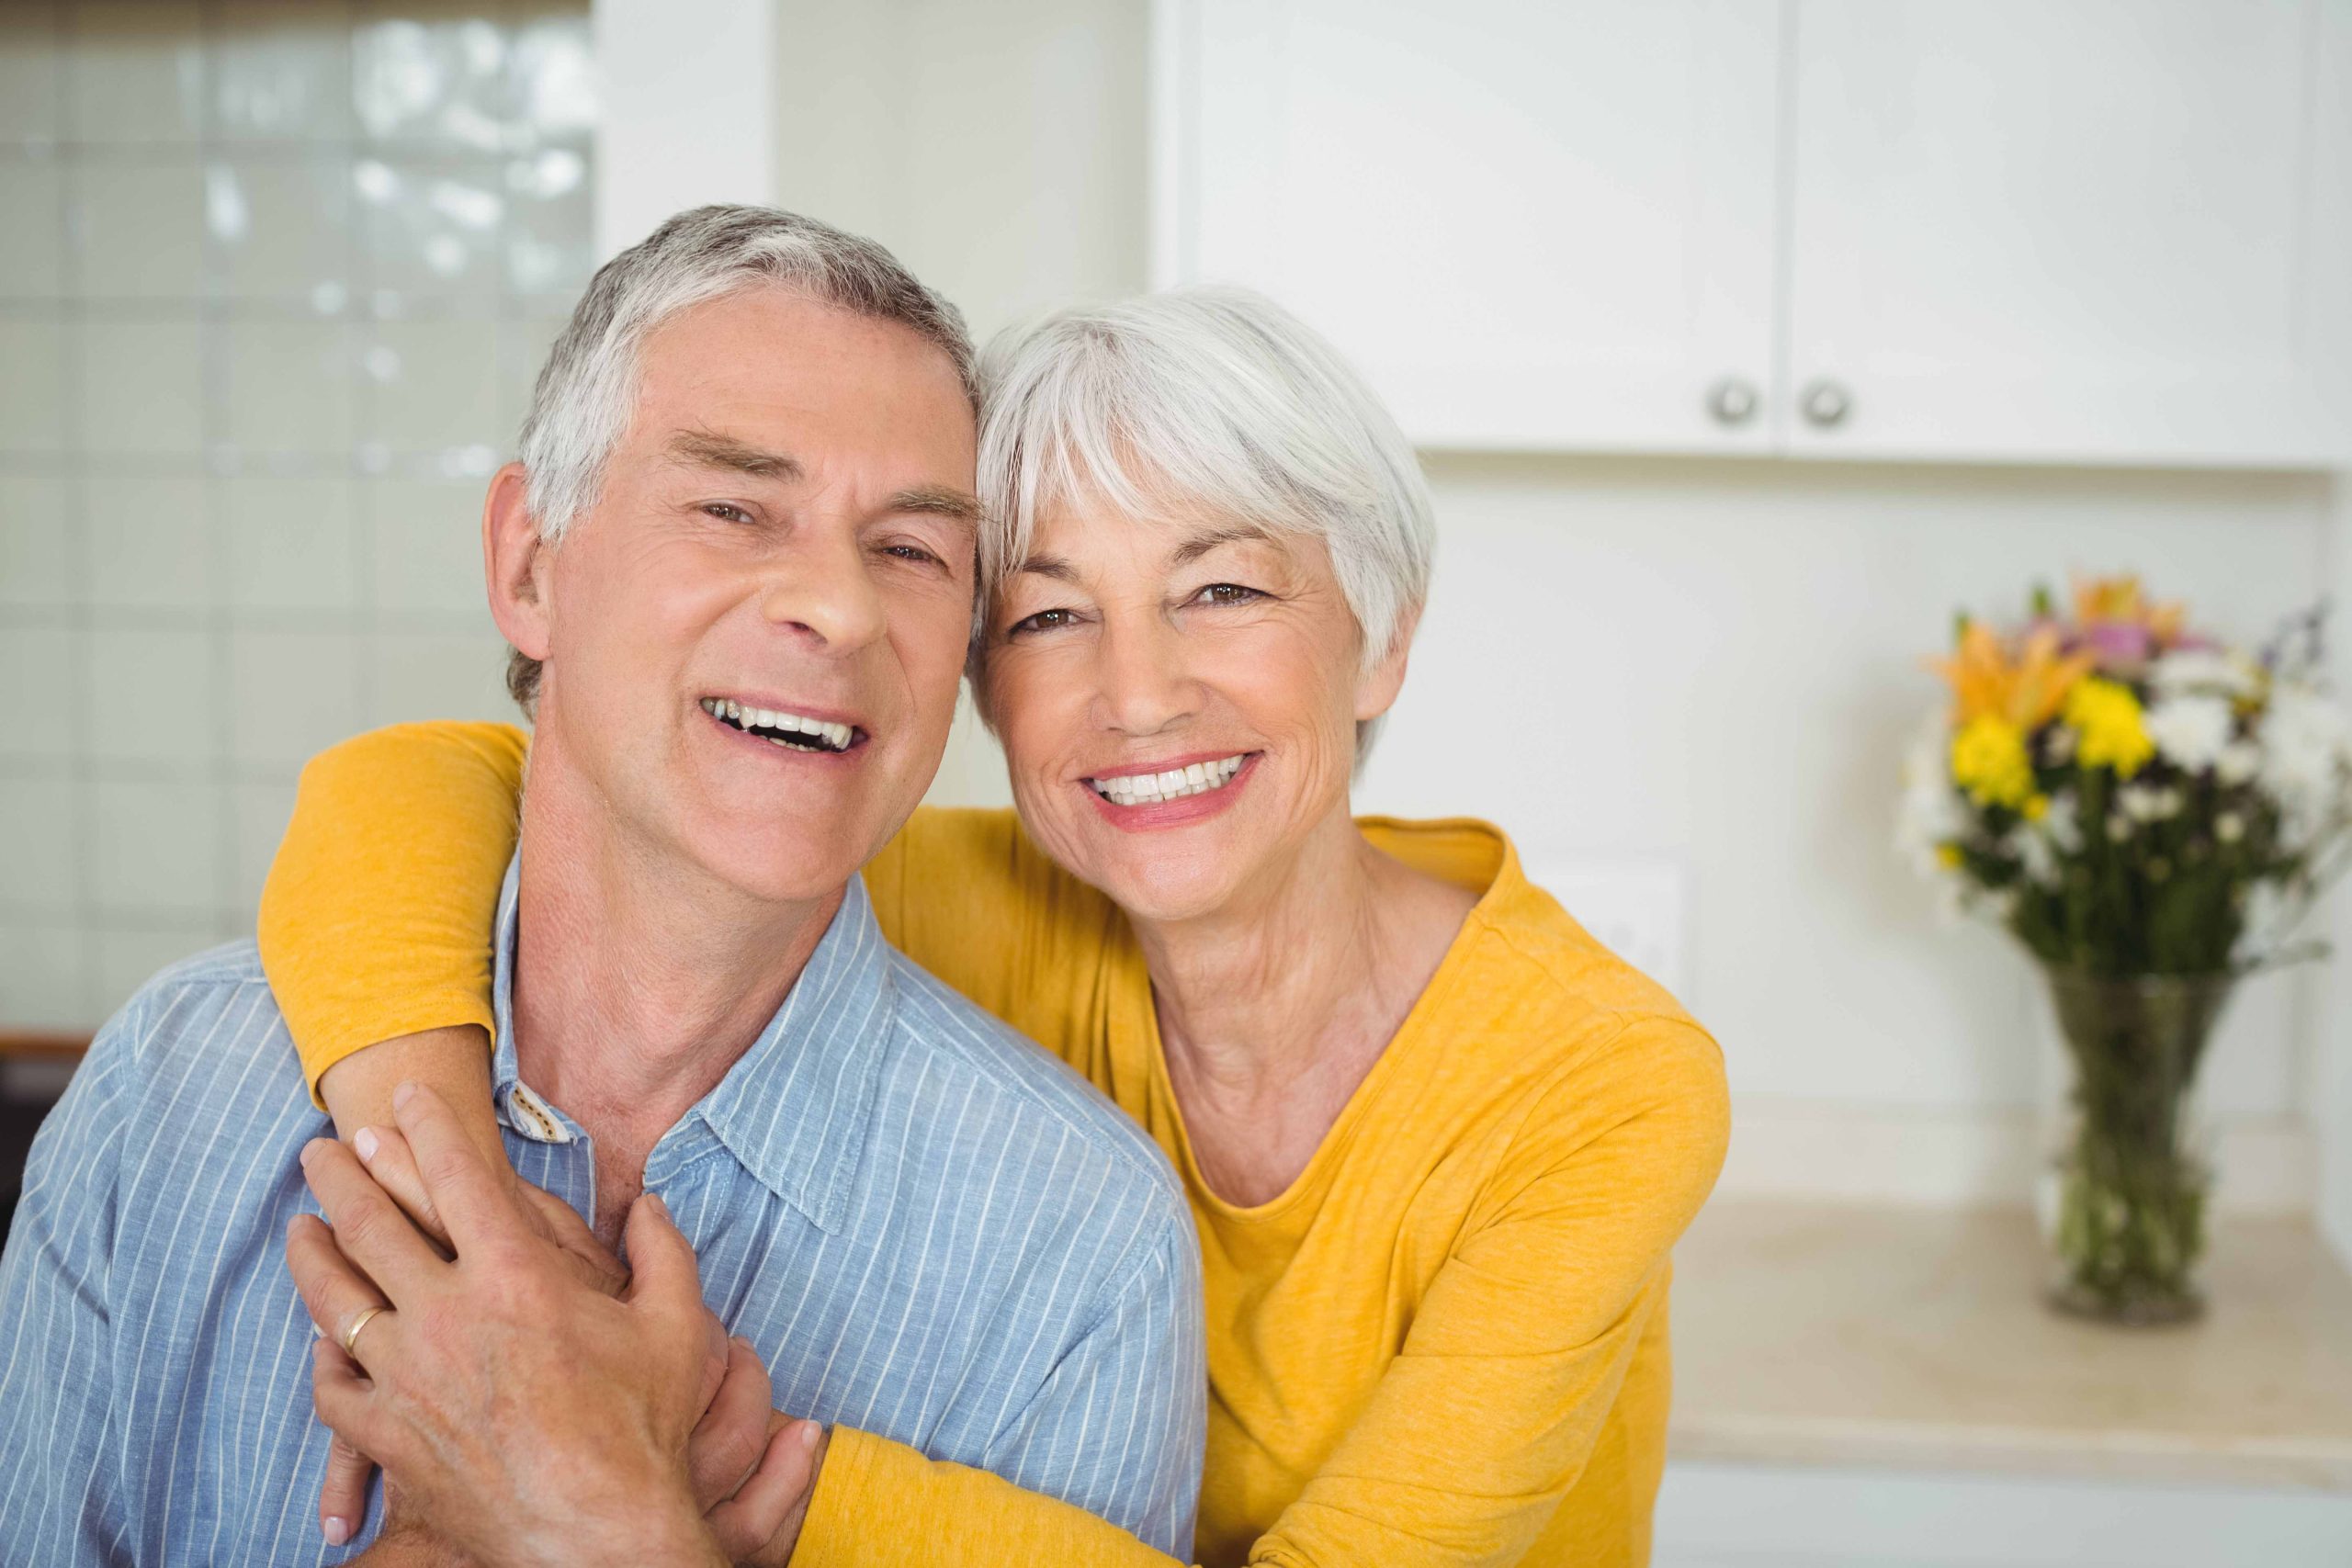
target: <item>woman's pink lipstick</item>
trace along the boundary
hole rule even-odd
[[[1097,811],[1113,826],[1128,832],[1144,832],[1185,826],[1209,818],[1227,809],[1253,774],[1263,752],[1250,752],[1233,776],[1220,787],[1168,800],[1122,807],[1104,797],[1094,786],[1093,778],[1133,776],[1180,769],[1193,762],[1207,762],[1235,754],[1225,752],[1167,760],[1151,766],[1139,765],[1109,771],[1076,782]]]

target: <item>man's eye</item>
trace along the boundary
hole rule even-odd
[[[921,547],[908,544],[897,544],[885,547],[885,553],[895,558],[921,563],[943,564],[935,554]]]
[[[744,509],[732,503],[719,502],[703,503],[702,509],[708,514],[729,523],[748,524],[753,521],[752,515]]]
[[[1245,604],[1264,597],[1262,592],[1243,585],[1221,582],[1205,586],[1195,597],[1195,602],[1215,605],[1235,605]]]
[[[1008,628],[1007,637],[1012,637],[1068,626],[1076,623],[1074,612],[1061,608],[1053,608],[1035,613],[1014,623]]]

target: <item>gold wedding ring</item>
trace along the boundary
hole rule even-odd
[[[389,1309],[381,1305],[372,1305],[356,1314],[341,1337],[341,1346],[346,1355],[356,1360],[356,1344],[360,1332],[375,1316]]]

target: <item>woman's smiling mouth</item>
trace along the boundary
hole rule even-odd
[[[1142,771],[1094,776],[1084,781],[1100,798],[1118,807],[1133,808],[1208,795],[1226,788],[1258,752],[1245,752],[1216,759],[1192,761],[1159,771]]]

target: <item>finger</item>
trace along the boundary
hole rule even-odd
[[[634,1308],[674,1317],[680,1329],[699,1334],[707,1355],[715,1352],[724,1362],[724,1346],[714,1346],[699,1286],[697,1259],[690,1244],[675,1225],[662,1200],[655,1193],[641,1193],[633,1203],[624,1227],[623,1243],[632,1279],[623,1300]],[[688,1330],[689,1324],[699,1324],[700,1327]]]
[[[620,1297],[628,1282],[628,1270],[595,1235],[586,1221],[564,1201],[529,1183],[518,1182],[515,1187],[531,1218],[543,1226],[548,1238],[560,1248],[583,1282],[611,1297]]]
[[[397,1426],[379,1422],[375,1401],[375,1387],[361,1367],[331,1340],[322,1338],[313,1344],[313,1407],[322,1422],[362,1453],[397,1460],[399,1450]]]
[[[446,1262],[424,1235],[359,1163],[353,1152],[332,1139],[313,1139],[302,1151],[301,1161],[307,1180],[334,1229],[335,1243],[348,1260],[362,1269],[394,1304],[405,1300],[447,1268]]]
[[[689,1437],[687,1452],[689,1481],[698,1508],[705,1510],[733,1495],[760,1464],[769,1434],[773,1394],[768,1373],[747,1340],[729,1340],[726,1374],[704,1415]]]
[[[726,1555],[734,1562],[750,1562],[769,1549],[780,1554],[788,1551],[793,1542],[776,1538],[788,1530],[795,1536],[812,1494],[818,1467],[817,1445],[823,1433],[816,1422],[796,1419],[777,1428],[768,1444],[759,1467],[732,1497],[707,1509],[706,1518]]]
[[[450,1250],[448,1235],[425,1189],[406,1136],[396,1128],[361,1127],[351,1139],[351,1146],[366,1169],[423,1232],[444,1250]]]
[[[332,1438],[325,1479],[322,1488],[320,1516],[322,1534],[330,1545],[341,1546],[356,1536],[366,1517],[368,1486],[375,1469],[374,1461],[339,1435]]]
[[[287,1265],[319,1334],[341,1349],[346,1335],[367,1309],[387,1305],[385,1298],[371,1280],[343,1255],[327,1225],[314,1215],[298,1214],[289,1224],[286,1240]],[[388,1342],[395,1334],[395,1314],[385,1311],[368,1319],[359,1337],[372,1354],[386,1355]]]
[[[528,1237],[532,1230],[514,1196],[512,1172],[494,1168],[445,1100],[431,1087],[409,1082],[394,1092],[395,1117],[409,1144],[426,1195],[444,1223],[453,1248],[462,1256],[470,1246],[484,1247]]]
[[[734,1352],[734,1346],[722,1321],[706,1307],[703,1315],[705,1343],[701,1385],[698,1393],[700,1407],[707,1410],[716,1398],[729,1371]]]

